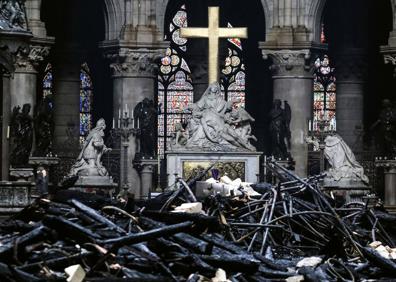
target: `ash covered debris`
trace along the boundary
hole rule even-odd
[[[340,206],[332,198],[321,191],[319,184],[320,176],[302,179],[286,171],[288,180],[275,186],[258,184],[252,186],[256,193],[248,193],[242,187],[237,195],[224,196],[216,193],[197,199],[194,186],[196,181],[179,180],[182,184],[178,190],[164,193],[153,200],[141,203],[133,209],[126,208],[118,203],[91,199],[82,194],[65,193],[61,196],[57,195],[51,200],[41,199],[6,221],[0,223],[0,281],[65,281],[69,277],[84,277],[85,281],[117,281],[121,279],[128,281],[359,281],[367,279],[392,279],[396,277],[395,245],[396,217],[382,211],[380,207],[369,200]]]

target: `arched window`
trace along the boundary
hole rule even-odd
[[[161,61],[160,69],[158,79],[158,93],[157,100],[160,112],[158,120],[158,154],[162,159],[165,152],[169,147],[172,136],[175,132],[175,125],[184,121],[189,114],[185,110],[187,106],[193,102],[193,90],[191,76],[191,72],[184,58],[186,50],[187,39],[180,37],[180,27],[187,27],[187,15],[184,4],[176,13],[171,22],[166,37],[171,40],[171,45],[166,51],[166,55]]]
[[[235,102],[234,107],[245,107],[245,67],[242,58],[242,46],[241,42],[239,38],[232,38],[228,40],[228,55],[225,61],[225,64],[221,72],[221,84],[222,90],[225,100]],[[227,27],[233,27],[229,22]]]
[[[328,131],[329,130],[336,131],[336,79],[334,75],[334,68],[331,67],[329,58],[326,54],[323,58],[318,58],[315,62],[314,85],[313,112],[313,122],[311,127],[310,125],[310,130],[318,131],[319,127],[319,122],[328,122],[324,129]]]
[[[83,144],[88,133],[92,127],[92,106],[93,90],[93,86],[91,78],[89,69],[87,63],[83,63],[81,67],[80,74],[80,143]]]
[[[48,96],[52,96],[53,92],[53,78],[52,65],[49,63],[48,63],[45,69],[44,73],[44,77],[42,83],[43,90],[42,97],[43,99],[47,97]]]

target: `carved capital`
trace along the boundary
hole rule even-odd
[[[311,52],[309,49],[295,50],[271,50],[263,49],[262,52],[263,58],[266,60],[270,58],[273,63],[270,68],[274,76],[287,76],[291,75],[300,76],[308,76],[312,75],[313,68]]]
[[[364,81],[367,76],[368,72],[368,64],[367,57],[366,53],[361,50],[357,49],[344,50],[346,52],[335,54],[333,59],[335,70],[336,76],[338,81]]]
[[[151,77],[155,75],[155,72],[158,66],[158,63],[162,56],[164,56],[164,50],[140,49],[132,49],[122,48],[116,53],[111,53],[104,55],[109,59],[113,61],[110,65],[114,76],[126,76],[147,77]]]

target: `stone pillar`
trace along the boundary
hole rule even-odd
[[[396,159],[376,158],[375,163],[376,167],[380,167],[383,168],[384,172],[385,183],[384,196],[384,205],[386,209],[390,212],[395,213],[396,211]]]
[[[269,50],[262,47],[262,51],[264,59],[272,58],[273,64],[271,68],[273,74],[273,83],[274,99],[279,99],[283,101],[288,101],[292,110],[292,118],[290,126],[291,132],[291,147],[290,152],[296,164],[295,168],[297,175],[303,177],[307,175],[308,148],[305,142],[305,137],[308,131],[308,120],[311,119],[312,105],[313,77],[309,63],[310,57],[310,50]]]
[[[353,151],[361,151],[363,148],[363,105],[365,82],[367,67],[366,56],[362,49],[347,48],[341,53],[339,53],[334,56],[337,91],[337,108],[336,112],[337,116],[337,131],[342,137],[346,143],[350,146]]]
[[[1,179],[4,180],[9,180],[9,136],[10,132],[9,126],[11,110],[10,97],[10,75],[6,73],[3,73],[2,78],[2,107],[1,112],[2,120],[2,129],[1,136],[2,140],[1,145],[1,155],[2,159],[1,160],[2,164]]]
[[[40,17],[41,11],[41,4],[42,0],[28,0],[30,1],[26,1],[26,10],[29,23],[29,29],[35,37],[44,38],[46,37],[46,32],[45,23],[41,21]]]
[[[394,166],[385,170],[385,193],[384,200],[385,206],[396,207],[396,166]]]
[[[154,159],[144,159],[140,161],[139,166],[140,173],[141,177],[141,189],[140,194],[142,198],[150,198],[150,193],[152,192],[153,188],[153,175],[155,171],[156,166],[158,165],[158,161]]]
[[[119,115],[119,109],[123,109],[127,103],[129,109],[133,109],[140,102],[145,98],[154,99],[155,81],[156,83],[155,69],[157,64],[155,61],[163,55],[165,48],[153,49],[142,48],[140,49],[131,49],[123,48],[119,49],[117,53],[110,53],[105,55],[113,61],[110,66],[113,71],[112,79],[113,79],[113,114],[116,121]],[[137,148],[137,144],[135,136],[129,137],[129,143],[127,156],[128,162],[128,168],[125,173],[124,169],[122,164],[121,168],[120,179],[127,173],[128,183],[130,191],[137,198],[141,198],[141,186],[139,174],[133,166],[133,162]],[[125,156],[121,152],[121,164],[123,161]]]
[[[80,117],[79,119],[80,98],[79,94],[80,88],[80,55],[75,47],[67,46],[69,47],[56,51],[55,63],[53,64],[54,74],[54,147],[57,152],[72,149],[78,150],[79,130]],[[66,148],[64,144],[70,144],[74,148]]]

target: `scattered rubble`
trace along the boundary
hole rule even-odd
[[[370,201],[340,205],[321,191],[318,184],[322,176],[301,179],[273,163],[277,171],[281,171],[287,180],[276,185],[260,184],[250,185],[258,195],[251,195],[240,187],[238,195],[211,194],[198,201],[194,191],[196,181],[182,181],[179,190],[166,192],[151,200],[135,205],[94,201],[80,195],[56,196],[52,200],[41,199],[11,218],[0,223],[0,281],[37,281],[44,280],[67,281],[115,281],[126,278],[130,281],[358,281],[368,279],[391,279],[396,277],[395,243],[396,227],[396,217],[386,213]]]

